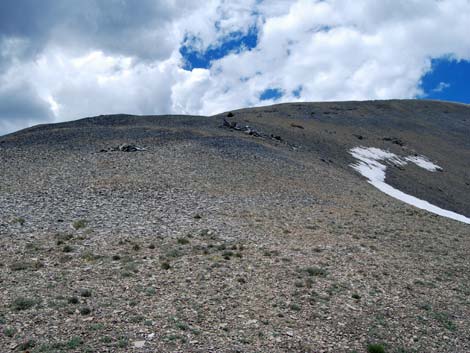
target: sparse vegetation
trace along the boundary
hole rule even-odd
[[[4,335],[8,337],[12,337],[16,334],[17,330],[13,327],[9,326],[5,327],[4,326],[3,333]]]
[[[314,276],[325,277],[327,274],[326,270],[323,269],[318,267],[307,267],[303,270],[310,276]]]
[[[66,253],[70,253],[74,251],[72,250],[74,250],[72,246],[68,245],[65,245],[62,249],[63,252]]]
[[[66,343],[66,347],[69,349],[75,349],[82,345],[83,344],[83,340],[80,337],[76,336],[74,337],[73,337]]]
[[[297,104],[234,113],[239,127],[245,127],[245,120],[259,131],[282,136],[283,142],[218,127],[219,117],[195,119],[179,127],[181,117],[175,117],[168,126],[159,123],[167,118],[143,117],[137,124],[127,125],[134,117],[108,117],[94,124],[92,118],[75,131],[82,122],[73,123],[69,128],[58,127],[51,136],[60,136],[59,144],[50,149],[47,145],[56,143],[45,134],[38,140],[31,128],[27,147],[9,148],[14,138],[22,141],[21,134],[12,136],[0,157],[5,177],[0,186],[0,328],[0,351],[43,353],[74,352],[124,352],[245,351],[435,353],[456,351],[470,345],[470,323],[466,318],[470,305],[468,250],[470,246],[467,226],[423,211],[409,212],[410,207],[376,191],[348,166],[352,159],[344,147],[357,142],[348,129],[365,135],[370,146],[388,146],[373,130],[360,128],[375,103],[369,103],[354,124],[345,124],[349,110],[323,117],[321,110]],[[387,164],[389,181],[419,179],[433,187],[428,192],[447,197],[446,178],[456,178],[465,171],[451,159],[441,163],[456,170],[435,174],[414,167],[401,169]],[[132,154],[119,152],[95,153],[94,133],[105,135],[100,143],[108,147],[128,138],[149,148],[146,152]],[[409,151],[388,143],[392,153],[423,153],[421,138],[403,130],[403,138],[409,140]],[[76,231],[71,222],[83,216],[91,223]],[[23,213],[26,220],[23,227],[10,221]],[[386,113],[370,120],[376,125],[390,115]],[[425,129],[442,121],[430,117]],[[305,130],[290,127],[291,121],[300,122]],[[423,110],[407,109],[409,119]],[[310,110],[315,110],[317,119],[310,118]],[[269,109],[268,118],[257,118]],[[345,138],[343,145],[336,145],[337,139]],[[435,158],[445,156],[436,149]],[[332,132],[339,120],[341,127]],[[397,117],[391,113],[391,125]]]
[[[12,222],[14,224],[18,224],[22,226],[24,225],[26,221],[25,220],[25,219],[21,217],[16,217],[18,218],[14,218]]]
[[[177,243],[181,245],[185,245],[190,243],[189,239],[185,238],[178,238],[177,241]]]
[[[82,219],[81,219],[73,222],[72,225],[75,230],[78,230],[87,227],[88,223],[86,220]]]
[[[40,261],[30,261],[20,260],[14,262],[10,265],[10,269],[13,271],[19,271],[31,269],[32,270],[36,270],[40,269],[44,267],[44,263]]]
[[[367,347],[367,352],[370,353],[385,353],[385,348],[380,344],[369,344]]]
[[[171,267],[170,263],[165,261],[161,263],[161,268],[164,270],[169,270]]]
[[[79,298],[74,296],[75,297],[71,297],[68,299],[68,303],[71,304],[78,304],[79,302]]]
[[[92,293],[90,289],[83,288],[79,290],[79,293],[81,297],[91,297],[92,295]]]
[[[83,307],[81,307],[79,311],[81,315],[85,316],[90,314],[91,313],[91,309],[89,307],[85,306]]]
[[[290,305],[290,309],[294,311],[300,311],[301,309],[300,305],[299,305],[295,303],[291,303]]]
[[[124,348],[128,347],[129,343],[129,339],[127,337],[123,336],[122,336],[118,339],[117,346],[120,348]]]
[[[83,260],[87,262],[93,262],[98,260],[102,257],[101,256],[96,254],[89,250],[85,251],[81,254],[82,261]]]
[[[450,331],[455,331],[457,327],[456,326],[451,317],[448,313],[444,312],[434,312],[432,315],[434,319],[441,323],[443,327]]]
[[[153,287],[148,287],[145,289],[145,293],[150,296],[155,295],[156,293],[156,289]]]
[[[29,339],[19,344],[16,348],[16,350],[21,351],[26,351],[30,349],[35,347],[37,343],[36,344],[36,340],[32,339]]]
[[[181,322],[177,322],[175,325],[177,328],[183,331],[185,331],[189,329],[189,326],[185,323]]]
[[[12,303],[11,304],[11,308],[16,311],[20,311],[27,310],[38,304],[39,304],[40,300],[31,298],[23,297],[19,297],[15,299],[14,299]]]

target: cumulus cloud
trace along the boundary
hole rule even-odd
[[[431,59],[445,56],[460,60],[470,60],[470,37],[466,36],[470,15],[470,2],[466,0],[440,1],[416,0],[357,1],[337,0],[275,0],[271,1],[245,0],[234,1],[210,0],[201,4],[187,0],[158,1],[154,0],[86,0],[72,3],[55,0],[44,0],[39,4],[33,0],[3,0],[0,4],[0,134],[41,122],[53,122],[107,113],[159,114],[168,113],[211,114],[240,107],[289,101],[349,100],[400,98],[413,98],[423,94],[420,87],[421,77],[431,69]],[[182,48],[200,55],[209,64],[204,67],[188,67]],[[228,40],[236,41],[245,36],[254,36],[254,45],[247,47],[241,39],[238,47],[224,48]],[[277,93],[271,96],[263,93],[271,89]]]

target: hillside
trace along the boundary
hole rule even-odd
[[[470,106],[436,101],[395,100],[360,102],[294,103],[233,111],[214,116],[150,116],[110,115],[30,128],[0,138],[0,326],[0,351],[128,352],[183,351],[206,352],[366,352],[369,344],[382,344],[387,352],[470,352],[470,277],[470,225],[411,206],[376,189],[360,172],[352,149],[361,147],[366,154],[374,148],[394,156],[362,163],[366,173],[372,165],[385,171],[383,185],[470,219]],[[134,146],[142,150],[125,153]],[[422,166],[437,165],[433,171]]]

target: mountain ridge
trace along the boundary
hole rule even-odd
[[[32,128],[0,137],[0,268],[0,325],[17,330],[12,336],[0,335],[0,347],[29,347],[38,351],[66,346],[73,337],[80,337],[79,350],[124,352],[134,348],[146,352],[160,351],[275,352],[340,352],[367,351],[368,344],[381,344],[387,352],[469,352],[470,310],[469,225],[407,204],[381,191],[378,182],[449,211],[470,217],[470,148],[469,143],[470,109],[466,106],[424,101],[382,101],[349,103],[296,103],[238,110],[210,116],[103,116]]]

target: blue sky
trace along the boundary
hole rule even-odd
[[[424,93],[423,98],[460,102],[470,104],[470,61],[458,61],[451,58],[441,58],[432,61],[432,69],[422,78],[422,86]]]
[[[209,115],[239,108],[286,102],[429,98],[469,103],[470,38],[467,34],[470,2],[466,0],[441,1],[403,0],[378,2],[374,0],[249,0],[194,2],[183,0],[123,0],[112,2],[105,0],[88,0],[73,2],[64,7],[62,0],[41,0],[41,6],[34,0],[2,0],[0,4],[0,135],[39,123],[57,122],[102,114],[124,113],[137,114],[188,114]]]
[[[185,37],[179,51],[182,56],[183,62],[182,67],[186,70],[191,70],[195,68],[201,68],[208,69],[213,61],[220,59],[232,53],[238,53],[245,50],[250,50],[256,47],[258,36],[258,29],[255,27],[251,27],[246,34],[239,31],[230,33],[221,38],[218,42],[202,50],[198,50],[194,45],[198,40],[198,38],[189,36]],[[215,23],[213,27],[217,27]]]

